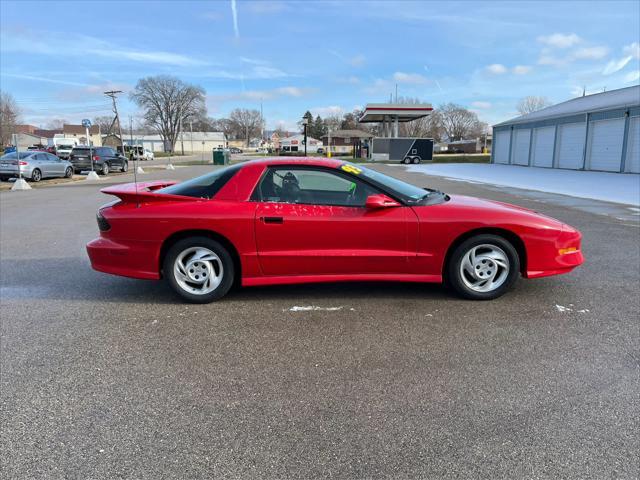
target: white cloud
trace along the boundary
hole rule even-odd
[[[640,70],[636,70],[626,74],[624,77],[624,82],[627,83],[631,83],[640,80]]]
[[[488,109],[492,107],[492,105],[490,102],[482,101],[475,101],[470,104],[474,107],[481,109]]]
[[[345,113],[345,109],[340,106],[334,105],[329,106],[312,108],[310,111],[315,116],[319,115],[322,117],[327,117],[336,115],[340,116]]]
[[[204,66],[212,63],[185,55],[171,52],[134,49],[123,47],[91,36],[69,33],[64,33],[49,31],[36,31],[27,29],[13,30],[3,28],[0,40],[3,51],[22,52],[30,55],[35,53],[44,55],[57,56],[62,52],[70,56],[84,57],[88,55],[142,63],[159,64],[185,67],[190,66]]]
[[[355,85],[360,83],[360,79],[356,76],[350,76],[346,77],[339,77],[334,80],[339,83],[343,83]]]
[[[427,78],[419,74],[413,73],[395,72],[393,76],[394,80],[399,83],[418,84],[423,84],[428,82]]]
[[[359,54],[351,58],[349,61],[350,64],[355,67],[359,67],[363,66],[366,60],[364,56],[364,55]]]
[[[568,48],[577,44],[581,42],[581,38],[574,33],[566,34],[559,33],[555,33],[550,35],[544,36],[540,36],[536,39],[540,42],[551,47],[560,48]]]
[[[236,38],[239,38],[240,36],[239,30],[238,23],[237,9],[236,0],[231,0],[231,8],[232,12],[233,24],[234,34]]]
[[[610,75],[621,70],[632,60],[632,56],[628,56],[618,60],[611,60],[605,67],[602,72],[603,75]]]
[[[486,69],[489,73],[494,74],[503,74],[507,72],[507,69],[504,65],[500,64],[494,64],[487,66]]]
[[[624,53],[631,56],[636,59],[640,59],[640,43],[636,42],[633,42],[633,43],[624,47],[623,50]]]
[[[313,89],[293,86],[287,86],[268,90],[249,90],[216,95],[208,95],[207,100],[211,102],[218,103],[230,101],[238,101],[245,100],[252,101],[271,100],[283,97],[301,97],[309,94],[313,92]]]
[[[512,70],[514,74],[520,75],[524,75],[528,73],[532,70],[531,66],[522,65],[518,65],[512,68]]]
[[[605,57],[609,53],[609,49],[604,46],[596,46],[592,47],[587,47],[581,48],[572,53],[572,58],[577,59],[600,59]]]

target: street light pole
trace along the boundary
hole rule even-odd
[[[308,121],[309,121],[307,117],[303,117],[302,122],[303,126],[304,138],[304,152],[305,158],[307,155],[307,131]]]

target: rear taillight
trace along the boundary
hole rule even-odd
[[[98,155],[94,155],[93,158],[94,161],[96,161],[100,160],[100,157]]]
[[[96,216],[97,221],[98,225],[100,231],[104,232],[109,230],[111,227],[107,220],[106,219],[101,213],[102,212],[98,212]]]
[[[28,165],[28,163],[24,161],[20,161],[19,164],[19,165],[24,166]]]

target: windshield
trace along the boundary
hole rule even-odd
[[[17,152],[13,152],[3,155],[0,159],[1,160],[14,160],[17,158],[16,153]],[[30,151],[28,152],[19,152],[19,158],[22,159],[26,158],[34,154]]]
[[[342,166],[348,168],[360,171],[357,176],[364,179],[388,192],[406,203],[416,203],[424,199],[434,191],[424,189],[383,174],[379,172],[357,165],[346,163]]]
[[[161,193],[210,199],[232,178],[242,165],[238,164],[233,166],[226,167],[187,181],[157,190],[156,193]]]

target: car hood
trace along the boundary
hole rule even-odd
[[[460,195],[448,195],[448,200],[440,206],[454,213],[473,218],[481,214],[484,218],[489,217],[491,218],[515,221],[533,221],[536,223],[544,223],[550,226],[557,227],[561,227],[563,223],[553,218],[527,208],[507,203],[468,196]],[[419,209],[424,211],[428,216],[429,205]]]

